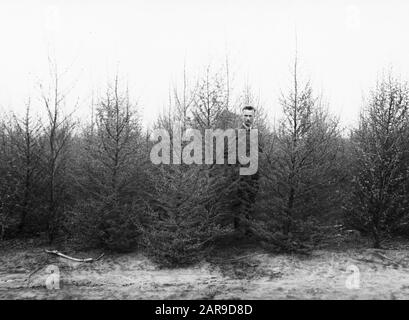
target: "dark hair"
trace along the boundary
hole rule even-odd
[[[256,112],[256,110],[253,106],[249,105],[247,105],[243,107],[242,110],[242,111],[246,110],[250,110]]]

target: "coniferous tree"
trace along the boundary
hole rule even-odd
[[[128,93],[121,90],[117,76],[113,85],[108,87],[106,95],[100,98],[96,111],[96,118],[95,129],[92,123],[87,129],[84,140],[83,164],[81,170],[83,177],[79,181],[79,188],[85,191],[86,196],[78,209],[78,215],[79,227],[84,228],[84,234],[99,245],[118,250],[129,250],[135,247],[138,243],[140,232],[139,220],[140,216],[139,202],[141,197],[141,191],[145,175],[142,162],[143,140],[139,117],[137,113],[136,106],[131,103]],[[88,223],[81,223],[81,221],[88,221]]]
[[[408,204],[408,148],[409,128],[408,124],[409,90],[407,84],[389,74],[377,84],[376,88],[372,91],[368,102],[361,115],[359,127],[352,132],[351,140],[353,153],[353,187],[351,197],[347,207],[347,219],[357,228],[371,234],[374,247],[380,247],[383,236],[389,235],[402,221],[407,216]]]
[[[314,95],[310,82],[300,82],[297,57],[294,62],[292,88],[280,100],[283,110],[283,118],[277,130],[270,135],[266,144],[264,161],[262,168],[264,182],[263,189],[268,195],[269,200],[264,203],[272,218],[270,222],[272,230],[282,232],[285,237],[299,239],[311,235],[311,228],[316,225],[317,218],[328,210],[332,210],[337,199],[330,199],[334,194],[339,178],[336,169],[337,157],[340,149],[338,123],[328,115],[320,99]]]

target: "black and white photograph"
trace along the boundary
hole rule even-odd
[[[36,0],[0,0],[0,268],[0,300],[150,300],[149,318],[235,316],[248,319],[258,317],[257,300],[409,300],[409,45],[406,38],[409,27],[409,2],[402,0],[292,0],[288,1],[248,0]]]

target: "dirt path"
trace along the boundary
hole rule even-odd
[[[409,268],[405,250],[386,250],[381,253],[385,258],[371,251],[349,250],[345,252],[323,251],[316,251],[309,257],[297,257],[289,255],[271,255],[263,253],[217,265],[208,263],[202,263],[190,268],[171,269],[159,269],[150,260],[139,254],[108,256],[93,264],[77,263],[45,254],[42,248],[28,250],[8,250],[0,253],[0,299],[409,299]],[[45,283],[50,274],[46,271],[49,265],[56,265],[60,273],[60,290],[47,290]],[[359,288],[355,289],[348,288],[347,280],[355,276],[348,269],[359,270]],[[37,270],[28,280],[30,273]]]

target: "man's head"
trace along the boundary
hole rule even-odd
[[[247,105],[242,108],[242,113],[243,121],[244,125],[250,128],[252,126],[254,119],[255,113],[255,109],[253,106]]]

